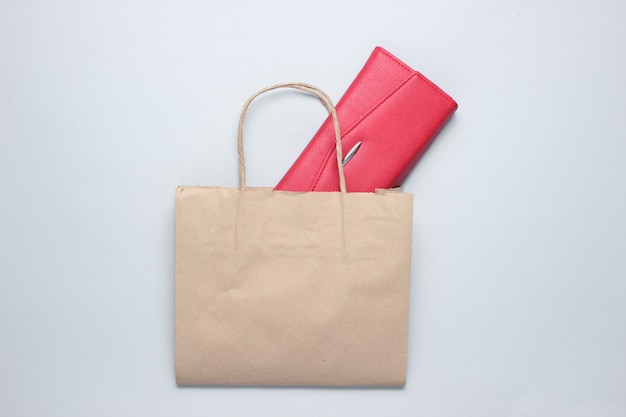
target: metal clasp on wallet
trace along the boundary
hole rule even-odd
[[[358,142],[346,155],[342,162],[342,165],[345,166],[355,155],[359,149],[361,145],[362,142]]]

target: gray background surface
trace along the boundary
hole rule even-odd
[[[1,1],[0,6],[0,414],[4,416],[239,416],[243,415],[356,416],[626,416],[626,116],[626,4],[622,1],[360,1],[145,1]],[[408,382],[404,389],[333,389],[177,388],[173,380],[174,189],[178,184],[237,186],[236,125],[241,105],[254,90],[280,81],[305,81],[322,87],[337,101],[376,45],[381,45],[433,80],[459,102],[459,110],[403,185],[415,198]],[[254,104],[245,128],[249,185],[275,185],[326,116],[320,102],[300,94],[276,93]]]

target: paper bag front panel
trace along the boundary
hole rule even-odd
[[[405,384],[408,320],[412,215],[412,195],[403,193],[294,193],[257,189],[242,190],[207,187],[178,187],[176,205],[176,376],[178,384],[217,385],[380,386],[400,386]]]

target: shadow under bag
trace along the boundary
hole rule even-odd
[[[272,86],[255,93],[245,104],[239,126],[240,188],[181,186],[176,189],[175,364],[178,385],[366,386],[400,386],[405,385],[412,230],[412,195],[396,190],[379,190],[369,193],[347,193],[343,175],[341,141],[336,111],[328,95],[308,84],[286,83]],[[283,87],[295,88],[316,95],[328,109],[333,119],[336,138],[336,157],[340,192],[297,192],[275,191],[269,188],[246,188],[242,141],[243,121],[250,102],[262,92]]]

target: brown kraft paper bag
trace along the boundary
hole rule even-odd
[[[406,369],[412,225],[412,195],[396,190],[378,190],[374,193],[346,193],[338,122],[331,100],[320,90],[307,84],[285,83],[272,86],[255,93],[245,104],[239,126],[240,188],[181,186],[176,191],[175,360],[177,385],[361,386],[404,386],[406,379]],[[316,95],[333,116],[337,138],[337,163],[341,192],[295,192],[273,191],[269,188],[246,188],[242,141],[243,121],[250,102],[261,93],[280,87],[295,88]]]

